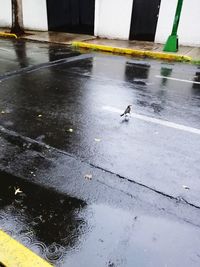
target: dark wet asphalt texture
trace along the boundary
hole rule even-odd
[[[141,121],[133,118],[127,122],[122,120],[118,114],[102,109],[106,106],[123,109],[129,104],[133,104],[134,112],[150,117],[166,120],[187,126],[199,128],[200,121],[199,104],[199,85],[174,81],[164,81],[155,77],[171,67],[174,77],[192,80],[198,71],[197,67],[185,65],[172,65],[153,62],[150,66],[150,62],[136,62],[130,59],[108,55],[104,56],[88,54],[87,58],[78,61],[75,55],[74,61],[42,69],[29,73],[25,73],[1,82],[0,87],[0,106],[4,113],[0,115],[0,124],[7,128],[65,151],[94,165],[113,172],[175,197],[180,195],[196,205],[200,205],[198,187],[200,168],[196,163],[200,158],[199,150],[200,144],[199,135],[193,134],[159,125]],[[187,192],[182,188],[185,184],[194,189]],[[73,128],[73,132],[68,131]]]
[[[200,129],[200,88],[199,84],[176,81],[155,77],[158,75],[186,80],[199,81],[199,70],[197,66],[154,61],[133,60],[132,58],[98,54],[81,54],[66,47],[54,45],[1,40],[0,45],[1,61],[0,101],[1,147],[0,165],[2,169],[29,180],[54,189],[65,195],[51,193],[46,189],[35,189],[36,185],[26,185],[20,179],[17,184],[27,192],[18,199],[8,196],[5,203],[5,194],[1,197],[3,214],[9,215],[9,223],[5,225],[5,219],[3,215],[0,226],[9,231],[19,239],[24,239],[23,231],[33,233],[24,241],[42,256],[59,267],[67,263],[71,266],[80,266],[81,261],[85,267],[91,265],[100,266],[140,266],[176,266],[180,263],[184,266],[199,266],[198,252],[194,249],[199,245],[198,221],[199,193],[199,152],[200,142],[199,135],[132,118],[128,121],[122,120],[115,109],[123,110],[128,104],[133,104],[133,111],[137,114],[160,119]],[[78,238],[70,246],[67,242],[72,238],[63,225],[63,220],[69,226],[75,222],[72,232]],[[11,176],[6,183],[1,184],[6,188],[14,188],[14,180]],[[13,224],[16,217],[13,210],[20,213],[21,229],[18,220],[13,231]],[[55,226],[49,236],[45,231],[52,222]],[[39,216],[39,223],[34,227],[26,228]],[[93,175],[91,182],[83,177],[88,173]],[[56,209],[59,217],[47,223],[47,217],[56,217]],[[166,210],[167,215],[164,219],[158,210]],[[48,209],[47,199],[54,199]],[[185,252],[183,257],[183,250],[193,255],[190,259]],[[62,207],[62,203],[72,203],[72,208],[67,204]],[[135,226],[138,216],[142,220]],[[185,190],[182,185],[186,185],[191,189]],[[25,219],[20,210],[25,211]],[[49,250],[54,253],[48,257]],[[177,243],[173,249],[174,239]],[[80,261],[76,262],[77,255]],[[44,149],[45,144],[50,145]],[[58,233],[54,231],[58,227]],[[57,239],[53,242],[55,235]],[[38,191],[36,195],[32,193]]]

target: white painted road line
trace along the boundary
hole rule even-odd
[[[159,75],[154,76],[157,78],[163,78],[171,80],[183,82],[196,84],[200,84],[200,82],[196,81],[188,80],[181,79],[172,77],[168,77]]]
[[[187,126],[183,125],[168,121],[163,120],[150,117],[147,116],[134,113],[131,113],[131,117],[133,117],[137,119],[143,120],[144,121],[153,123],[161,125],[172,128],[179,130],[184,131],[191,133],[200,135],[200,129]],[[125,111],[109,106],[102,106],[103,110],[106,110],[110,112],[114,112],[120,114],[121,114]]]

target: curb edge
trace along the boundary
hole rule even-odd
[[[0,36],[5,37],[12,37],[17,39],[18,38],[16,34],[9,33],[1,32],[0,31]]]
[[[142,50],[133,49],[116,47],[108,46],[104,45],[90,44],[92,43],[74,41],[71,46],[76,47],[89,49],[102,51],[116,53],[120,54],[124,54],[141,57],[147,57],[157,59],[163,59],[172,61],[191,62],[192,60],[192,58],[188,56],[182,55],[178,55],[176,54],[159,52]]]
[[[6,266],[7,267],[19,266],[24,267],[30,266],[39,267],[51,267],[53,266],[43,259],[26,247],[14,239],[9,235],[0,229],[0,263]]]

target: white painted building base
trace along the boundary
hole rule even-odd
[[[23,21],[24,27],[25,29],[43,31],[48,31],[47,13],[46,0],[22,0],[23,12]]]
[[[23,20],[24,28],[30,30],[48,31],[47,13],[46,0],[22,0],[23,14]],[[12,24],[12,23],[11,0],[0,0],[0,27],[10,28]]]
[[[131,19],[133,0],[96,0],[95,5],[95,36],[104,37],[110,39],[123,39],[128,40],[129,38],[129,33],[130,29]]]
[[[96,0],[95,21],[95,36],[104,37],[110,39],[121,39],[128,40],[131,22],[132,8],[134,0],[126,0],[126,4],[124,0]],[[184,0],[178,32],[179,40],[179,44],[182,45],[195,46],[200,47],[200,32],[199,28],[200,22],[200,0]],[[178,0],[161,0],[161,3],[156,32],[155,38],[155,42],[164,44],[171,33],[176,9],[177,4]]]
[[[178,31],[179,40],[179,44],[182,45],[196,46],[200,46],[200,0],[184,0],[181,15]],[[156,43],[165,43],[168,37],[171,33],[176,9],[177,1],[179,0],[161,0],[160,12],[159,15],[156,33],[155,40]]]
[[[129,36],[132,12],[133,0],[95,0],[95,27],[94,32],[96,36],[112,39],[117,39],[128,40]],[[200,32],[199,28],[200,22],[200,0],[184,0],[178,32],[179,40],[179,44],[182,45],[195,46],[200,47]],[[22,0],[23,8],[23,21],[25,29],[30,30],[48,31],[48,24],[46,0]],[[155,42],[164,44],[171,32],[175,13],[178,0],[161,0],[161,3],[156,32],[155,38]],[[11,27],[12,20],[11,17],[11,0],[0,0],[0,27]]]
[[[12,18],[11,5],[11,1],[7,0],[0,0],[0,27],[10,28],[12,24]]]

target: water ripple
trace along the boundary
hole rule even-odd
[[[37,254],[41,255],[45,255],[45,253],[47,249],[46,245],[42,242],[36,241],[32,242],[30,245],[30,249],[31,249],[37,253]]]
[[[53,243],[47,248],[46,253],[46,258],[49,262],[53,263],[57,262],[58,263],[64,256],[65,248],[62,246],[56,243]]]

